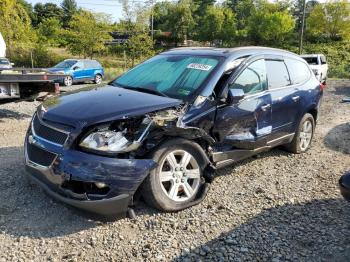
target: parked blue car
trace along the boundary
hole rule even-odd
[[[80,82],[93,81],[97,84],[101,84],[104,76],[104,70],[100,63],[96,60],[80,59],[68,59],[63,61],[51,68],[49,68],[49,71],[66,75],[61,81],[62,84],[66,86],[71,86],[75,82]]]
[[[76,207],[105,216],[124,216],[134,204],[134,200],[140,193],[148,204],[163,211],[177,211],[198,203],[204,198],[217,169],[281,145],[292,153],[305,153],[310,147],[319,114],[320,104],[324,86],[318,81],[306,61],[293,53],[277,49],[258,47],[247,47],[230,49],[204,48],[183,48],[167,51],[148,60],[122,75],[108,85],[97,89],[86,89],[76,93],[63,95],[58,98],[49,99],[39,106],[33,118],[25,139],[25,154],[26,166],[31,178],[55,198]]]

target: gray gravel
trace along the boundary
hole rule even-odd
[[[301,155],[292,155],[280,149],[273,150],[224,169],[219,172],[219,177],[215,179],[205,200],[199,205],[177,213],[161,213],[141,203],[136,211],[137,216],[136,220],[125,219],[108,223],[96,222],[74,210],[52,200],[37,187],[29,184],[25,178],[25,172],[23,168],[23,138],[33,112],[38,103],[34,102],[0,104],[0,261],[106,261],[168,261],[172,260],[185,261],[253,261],[348,261],[350,256],[350,205],[342,199],[338,191],[337,184],[339,176],[350,168],[350,104],[340,103],[343,96],[350,96],[350,81],[329,81],[322,108],[322,114],[311,150]]]

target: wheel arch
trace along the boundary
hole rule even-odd
[[[210,160],[207,155],[205,151],[202,147],[196,140],[184,138],[180,136],[178,137],[167,136],[167,137],[160,142],[148,155],[151,156],[158,150],[163,147],[166,147],[172,145],[181,144],[185,144],[191,146],[201,157],[201,168],[205,169],[208,164],[210,164]]]
[[[314,119],[316,125],[316,122],[318,118],[318,110],[316,105],[313,105],[312,107],[307,110],[304,114],[304,115],[308,113],[312,115]]]

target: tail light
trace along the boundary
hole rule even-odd
[[[320,90],[323,91],[325,89],[326,85],[322,83],[320,83]]]

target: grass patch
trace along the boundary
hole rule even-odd
[[[105,68],[105,75],[104,80],[108,82],[113,80],[120,75],[125,72],[123,68]]]

